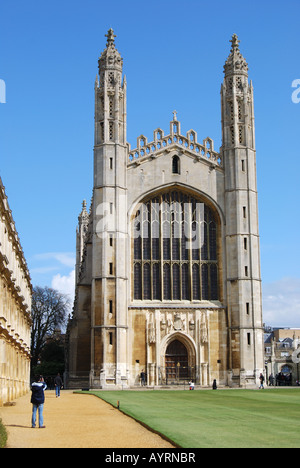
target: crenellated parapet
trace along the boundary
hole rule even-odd
[[[189,130],[185,136],[181,134],[181,126],[179,121],[174,118],[170,123],[170,133],[166,136],[161,128],[157,128],[154,132],[153,141],[149,142],[146,136],[142,135],[137,138],[137,147],[129,150],[129,158],[128,165],[137,164],[141,163],[149,159],[153,159],[162,155],[163,153],[172,151],[174,148],[179,149],[182,154],[189,154],[199,160],[205,160],[215,165],[222,167],[223,163],[221,154],[215,151],[214,146],[214,141],[208,137],[204,139],[202,143],[197,141],[197,132],[193,130]]]

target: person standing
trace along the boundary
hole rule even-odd
[[[146,375],[144,371],[144,369],[142,369],[141,376],[141,385],[144,386],[146,385]]]
[[[43,376],[36,376],[34,381],[31,386],[32,396],[31,394],[32,412],[32,428],[36,428],[36,421],[37,413],[38,411],[39,423],[39,428],[45,428],[44,423],[43,417],[43,413],[45,398],[44,392],[47,387],[46,383],[44,381]]]
[[[60,397],[60,389],[62,388],[63,384],[62,380],[59,373],[58,373],[54,380],[54,382],[56,393],[56,397]]]

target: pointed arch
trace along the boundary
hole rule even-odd
[[[160,365],[165,368],[165,359],[168,347],[172,342],[177,341],[183,344],[186,349],[187,353],[187,362],[189,367],[195,367],[198,361],[197,350],[196,344],[192,337],[188,335],[181,331],[177,331],[167,335],[162,339],[160,347]]]
[[[133,240],[132,257],[133,264],[139,263],[144,274],[142,287],[133,285],[134,300],[188,301],[219,300],[221,288],[220,284],[221,278],[219,273],[220,259],[220,239],[221,231],[220,220],[215,210],[198,196],[188,191],[181,190],[177,187],[172,187],[144,198],[132,215],[132,236]],[[140,283],[137,272],[132,279]]]
[[[172,158],[172,173],[175,174],[180,174],[180,159],[178,155],[174,155]]]

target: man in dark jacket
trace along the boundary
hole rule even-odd
[[[58,373],[54,380],[54,382],[56,393],[56,397],[60,397],[60,390],[63,385],[63,383],[59,373]]]
[[[32,395],[31,398],[31,402],[33,406],[32,409],[32,427],[35,428],[36,424],[36,415],[38,410],[39,418],[39,428],[45,428],[43,420],[43,410],[44,406],[45,398],[44,392],[47,387],[46,383],[44,381],[43,376],[36,376],[34,381],[31,386]]]
[[[264,377],[262,373],[261,372],[259,379],[260,380],[260,384],[259,389],[264,389]]]

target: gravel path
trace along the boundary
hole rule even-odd
[[[158,435],[151,432],[135,421],[95,396],[91,395],[77,394],[67,390],[61,392],[61,396],[57,399],[54,391],[49,390],[45,392],[46,397],[44,409],[44,419],[45,429],[31,428],[31,414],[32,406],[30,402],[30,393],[16,400],[16,406],[0,407],[0,417],[8,432],[8,448],[172,448],[171,444],[163,439]]]

